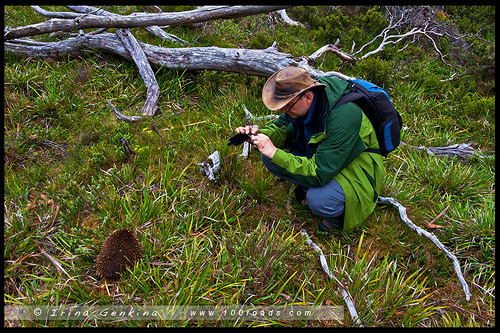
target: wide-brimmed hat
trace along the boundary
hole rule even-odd
[[[264,103],[269,110],[278,110],[282,108],[295,97],[300,94],[315,87],[321,86],[325,86],[325,85],[316,80],[312,79],[307,70],[303,68],[292,66],[283,69],[275,73],[268,79],[263,88],[262,97]]]

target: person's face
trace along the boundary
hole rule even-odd
[[[301,117],[307,114],[309,110],[314,96],[310,90],[304,93],[297,96],[281,109],[281,111],[286,113],[292,118],[296,118]]]

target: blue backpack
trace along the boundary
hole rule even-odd
[[[368,148],[364,151],[379,153],[385,157],[400,144],[402,121],[401,117],[395,108],[389,96],[385,90],[372,83],[360,79],[348,80],[351,91],[340,98],[333,109],[350,102],[355,102],[362,110],[374,127],[379,144],[379,149]]]

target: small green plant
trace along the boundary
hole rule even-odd
[[[270,197],[269,189],[272,188],[276,179],[273,175],[266,170],[262,163],[259,163],[255,165],[243,175],[240,176],[238,180],[241,189],[260,204],[262,203],[265,204],[270,202],[269,195]]]

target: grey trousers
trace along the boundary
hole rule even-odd
[[[307,192],[306,196],[309,207],[313,214],[317,215],[330,222],[339,220],[337,218],[344,213],[345,203],[345,195],[339,183],[334,179],[322,187],[311,187],[298,181],[287,175],[284,169],[276,165],[267,157],[261,154],[261,160],[269,171],[276,176],[289,181],[301,187]]]

